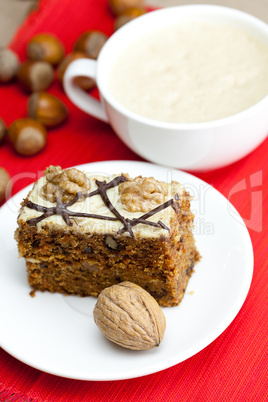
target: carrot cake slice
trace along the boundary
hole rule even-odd
[[[161,182],[152,177],[137,177],[133,179],[126,174],[106,176],[85,173],[74,168],[63,170],[58,166],[50,166],[44,171],[44,176],[37,181],[22,204],[18,219],[18,227],[15,234],[20,256],[25,257],[29,284],[34,290],[57,292],[85,296],[97,296],[104,288],[123,281],[131,281],[143,287],[156,299],[161,306],[174,306],[179,304],[182,299],[189,279],[196,263],[200,258],[193,235],[193,224],[194,216],[190,209],[191,197],[181,184],[174,182],[169,183]]]

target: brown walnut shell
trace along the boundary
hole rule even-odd
[[[139,286],[131,282],[125,281],[105,289],[99,294],[98,299],[93,312],[94,319],[96,324],[103,334],[111,341],[125,348],[136,350],[147,350],[159,346],[164,336],[166,325],[165,317],[161,309],[155,299],[145,290]]]

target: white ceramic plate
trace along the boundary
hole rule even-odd
[[[27,282],[25,263],[23,259],[17,259],[17,250],[14,234],[18,209],[21,201],[27,194],[30,186],[23,190],[8,201],[0,210],[0,346],[14,357],[31,366],[49,373],[69,378],[85,380],[117,380],[142,376],[168,368],[192,356],[215,340],[228,326],[241,308],[249,289],[253,271],[253,253],[250,237],[241,217],[222,195],[206,183],[184,172],[173,170],[147,163],[124,161],[113,161],[88,164],[79,166],[84,171],[111,173],[127,172],[133,177],[139,175],[152,176],[160,180],[176,180],[184,184],[195,198],[192,202],[192,209],[196,215],[195,239],[203,260],[197,265],[189,283],[182,303],[177,307],[163,309],[167,322],[167,327],[164,339],[159,348],[144,352],[131,351],[120,347],[106,340],[95,325],[92,314],[96,299],[37,292],[34,298],[29,295],[30,289]]]

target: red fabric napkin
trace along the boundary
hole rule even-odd
[[[268,287],[267,252],[267,165],[268,143],[267,140],[251,154],[238,162],[220,170],[195,175],[211,184],[230,200],[245,220],[252,239],[255,257],[255,265],[252,285],[245,303],[237,316],[228,328],[211,344],[202,351],[185,361],[161,372],[140,378],[121,381],[102,382],[70,380],[41,372],[18,361],[0,348],[0,401],[62,401],[66,402],[87,401],[257,401],[268,400],[267,336],[268,332],[267,307]],[[13,194],[37,179],[37,174],[51,164],[60,164],[63,168],[83,163],[105,160],[142,160],[121,142],[109,126],[83,113],[69,102],[56,80],[49,92],[61,98],[69,108],[70,114],[68,121],[65,125],[49,131],[47,146],[40,154],[32,157],[24,157],[17,155],[7,140],[0,147],[0,165],[8,170],[13,179]],[[114,18],[109,10],[106,0],[79,0],[73,1],[41,0],[39,9],[28,18],[18,31],[10,46],[17,52],[22,60],[26,59],[25,44],[37,32],[51,32],[58,36],[65,45],[67,53],[71,51],[74,42],[81,33],[89,29],[99,29],[111,36]],[[26,116],[27,96],[14,83],[0,87],[0,104],[1,116],[8,126],[15,119]]]

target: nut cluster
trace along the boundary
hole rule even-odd
[[[46,92],[54,81],[56,67],[58,81],[62,83],[65,70],[72,61],[83,58],[97,59],[100,52],[108,37],[105,33],[95,29],[90,29],[79,36],[74,43],[73,50],[66,57],[64,46],[60,39],[50,33],[38,33],[29,40],[26,46],[26,60],[21,62],[17,54],[10,48],[0,48],[0,83],[5,85],[16,80],[20,86],[29,95],[28,102],[27,115],[14,121],[8,128],[0,115],[0,143],[4,143],[6,136],[18,154],[25,156],[32,156],[39,152],[45,147],[47,139],[47,130],[60,124],[66,120],[68,111],[64,103],[58,98]],[[115,19],[114,24],[114,30],[118,29],[129,21],[145,13],[144,0],[107,0],[108,6]],[[96,82],[90,78],[81,76],[75,78],[74,83],[82,89],[88,91],[95,87]]]
[[[62,170],[60,166],[49,166],[44,173],[46,177],[47,182],[41,189],[40,194],[42,198],[52,203],[56,201],[56,197],[65,203],[71,202],[78,192],[82,193],[86,193],[90,188],[90,182],[84,173],[74,168]]]
[[[165,200],[167,193],[167,189],[163,184],[152,177],[146,178],[139,176],[134,179],[120,184],[118,191],[121,195],[120,199],[122,204],[125,209],[131,212],[147,212],[151,210],[158,205],[162,204]]]
[[[31,94],[28,99],[27,117],[16,119],[7,129],[4,122],[1,118],[0,121],[0,143],[6,134],[17,153],[24,156],[32,156],[39,152],[45,147],[47,140],[47,128],[55,127],[65,121],[68,115],[68,111],[64,103],[57,97],[45,92],[51,85],[54,79],[54,71],[53,67],[60,63],[64,56],[64,47],[60,40],[51,34],[45,33],[43,34],[38,34],[31,38],[26,47],[26,52],[28,59],[21,63],[15,52],[9,49],[0,49],[0,83],[6,83],[11,81],[16,78],[19,85],[25,92]]]

